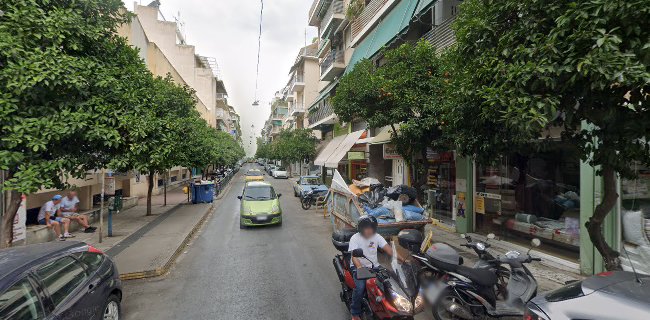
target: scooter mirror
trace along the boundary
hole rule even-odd
[[[541,244],[541,240],[537,238],[535,238],[531,240],[531,243],[533,247],[539,247]]]
[[[352,256],[355,257],[359,258],[364,257],[363,249],[359,249],[361,248],[357,249],[354,249],[352,252]]]
[[[487,236],[487,239],[493,239],[495,238],[495,234],[491,233],[490,232]]]
[[[460,234],[460,237],[464,239],[466,238],[466,235],[464,234]]]

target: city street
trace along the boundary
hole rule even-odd
[[[241,193],[243,186],[242,172],[256,164],[248,164],[243,167],[235,177],[231,188],[219,203],[212,217],[206,223],[197,238],[167,276],[155,279],[124,282],[125,294],[123,309],[126,319],[335,319],[348,319],[349,315],[338,295],[340,288],[331,261],[336,252],[331,243],[331,226],[329,220],[323,219],[321,210],[304,211],[293,194],[290,180],[275,180],[265,175],[266,180],[272,182],[277,192],[282,193],[281,201],[284,217],[283,226],[239,230],[239,201],[236,196]]]

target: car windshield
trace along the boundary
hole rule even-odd
[[[286,169],[284,168],[276,168],[276,171],[286,171]]]
[[[319,185],[320,183],[320,182],[319,178],[312,177],[310,178],[303,178],[301,184],[306,185]]]
[[[255,171],[251,170],[246,173],[246,175],[251,176],[262,176],[262,173],[259,171]]]
[[[254,187],[246,187],[244,191],[244,200],[259,200],[257,201],[271,200],[277,198],[273,188],[270,186],[256,186]]]

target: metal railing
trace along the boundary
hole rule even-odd
[[[309,118],[309,125],[314,124],[324,119],[333,114],[333,108],[328,98],[326,98],[315,108],[309,111],[308,120]]]
[[[430,42],[435,48],[437,53],[439,53],[448,47],[454,44],[456,40],[454,31],[451,27],[451,25],[457,16],[452,16],[437,26],[433,27],[433,29],[426,33],[422,38]]]
[[[326,56],[321,63],[321,75],[322,75],[335,63],[344,63],[344,51],[340,50],[334,50],[329,53]]]
[[[293,113],[298,112],[303,112],[305,111],[304,106],[302,103],[297,103],[293,105],[290,111],[290,114],[293,115]]]
[[[389,0],[373,0],[369,3],[368,3],[360,15],[353,21],[351,29],[352,39],[356,38],[366,26],[376,15],[381,9]]]
[[[343,0],[334,0],[330,5],[322,20],[321,25],[321,31],[325,31],[327,24],[331,23],[332,17],[336,14],[343,14],[344,12],[344,4]],[[322,32],[321,34],[321,38],[323,36]]]

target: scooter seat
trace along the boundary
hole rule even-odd
[[[460,265],[456,267],[455,272],[468,278],[474,282],[482,286],[491,286],[495,285],[498,281],[496,274],[488,269],[472,268]]]

